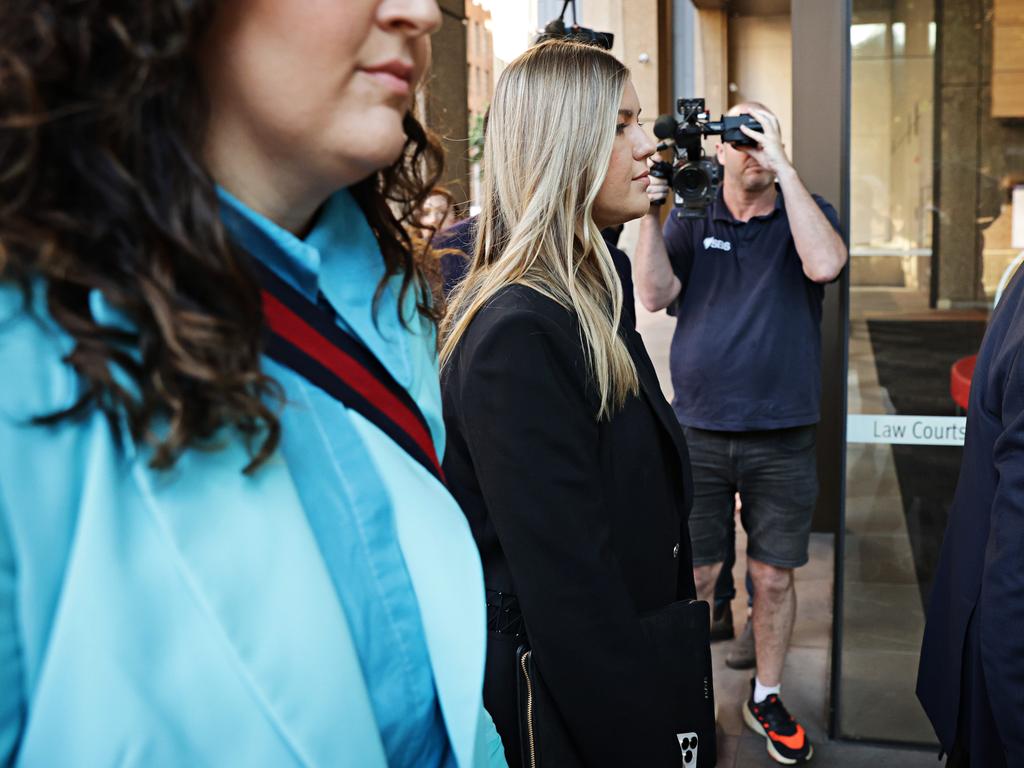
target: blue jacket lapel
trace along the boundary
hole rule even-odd
[[[362,768],[387,766],[385,757],[349,629],[283,461],[277,456],[250,478],[240,473],[248,458],[234,440],[214,452],[189,452],[169,474],[151,471],[140,458],[133,467],[134,476],[169,545],[178,553],[184,578],[225,636],[239,667],[228,674],[241,674],[267,713],[268,719],[303,765]]]
[[[437,694],[457,763],[464,768],[481,764],[476,742],[484,664],[486,623],[482,570],[468,525],[456,502],[449,497],[447,503],[427,503],[410,510],[405,504],[393,507],[395,530],[418,603]],[[286,428],[310,441],[324,440],[324,451],[334,466],[365,473],[378,472],[378,467],[365,453],[365,447],[355,442],[350,424],[333,422],[325,433],[310,416],[312,409],[305,384],[301,382],[293,393],[294,404],[287,416]],[[411,480],[422,484],[421,498],[440,500],[438,481],[424,469],[417,466]],[[333,534],[315,510],[310,513],[313,530],[322,529],[321,542],[330,546]],[[325,462],[323,481],[334,485],[336,493],[346,493],[342,478],[334,478]],[[372,503],[370,498],[350,497],[348,504]],[[399,446],[394,445],[397,461],[407,461]],[[336,418],[346,421],[351,417],[340,412]],[[341,550],[336,548],[334,561]]]
[[[413,514],[396,514],[396,527],[408,570],[420,603],[421,615],[439,700],[458,765],[464,767],[486,764],[476,742],[481,710],[481,694],[485,657],[486,619],[482,569],[467,522],[453,500],[450,507],[426,506]],[[423,483],[438,483],[423,469]]]

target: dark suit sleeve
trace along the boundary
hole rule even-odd
[[[610,547],[609,517],[603,503],[595,397],[588,395],[579,337],[566,312],[565,324],[546,314],[510,309],[468,344],[461,362],[459,407],[463,413],[466,438],[483,498],[509,565],[522,608],[536,662],[587,766],[679,766],[680,754],[665,713],[652,693],[660,684],[642,628]]]
[[[436,236],[433,249],[440,253],[440,268],[445,299],[449,298],[468,271],[475,248],[476,216],[456,224]]]
[[[991,527],[986,553],[981,596],[981,654],[987,688],[991,698],[991,708],[1010,766],[1024,766],[1024,360],[1019,349],[1014,358],[1005,386],[1002,407],[1002,432],[993,446],[993,459],[998,479],[990,513]]]

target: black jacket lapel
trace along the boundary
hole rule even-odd
[[[685,437],[670,405],[665,398],[652,363],[640,336],[635,330],[624,328],[623,332],[627,347],[636,367],[641,390],[663,427],[669,435],[679,455],[684,498],[684,507],[688,514],[692,498],[692,479],[688,449],[686,443]]]

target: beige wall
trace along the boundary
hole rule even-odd
[[[792,158],[792,38],[789,14],[770,16],[738,16],[730,19],[728,34],[729,92],[727,101],[729,106],[748,100],[760,101],[773,110],[779,118],[787,151]]]
[[[695,66],[695,96],[704,96],[708,111],[716,118],[731,106],[745,100],[761,101],[772,109],[779,117],[787,150],[792,158],[792,36],[789,15],[753,16],[729,16],[726,11],[715,9],[698,9],[696,19],[693,46]],[[705,143],[705,149],[710,153],[719,141],[709,138]]]
[[[633,80],[646,121],[650,126],[658,113],[658,85],[659,59],[657,22],[658,0],[586,0],[581,7],[581,24],[602,31],[612,32],[615,36],[612,53],[631,70]],[[643,64],[640,60],[642,54],[646,54],[647,61]]]
[[[998,117],[1024,118],[1024,0],[993,0],[992,18],[994,38],[992,60],[992,115]]]
[[[652,131],[654,122],[659,113],[659,73],[661,69],[659,58],[661,54],[671,56],[671,51],[660,52],[658,41],[658,0],[586,0],[581,8],[580,24],[594,29],[613,33],[615,37],[612,53],[630,69],[643,114],[642,119],[651,138],[654,139]],[[629,253],[633,252],[638,232],[639,220],[627,223],[618,243]],[[641,54],[646,54],[646,62],[640,62]]]
[[[695,96],[703,96],[709,111],[716,114],[722,113],[728,109],[728,71],[729,65],[728,42],[729,22],[724,10],[697,10],[693,45],[695,64]]]

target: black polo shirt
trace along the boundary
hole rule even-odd
[[[824,288],[806,277],[791,234],[780,189],[774,211],[744,223],[734,219],[720,194],[703,219],[681,219],[671,213],[663,230],[670,262],[683,287],[671,310],[677,317],[670,358],[676,416],[682,425],[717,431],[746,431],[783,428],[813,424],[819,421],[821,339],[820,326]],[[813,198],[838,232],[838,216],[832,206],[817,195]]]

